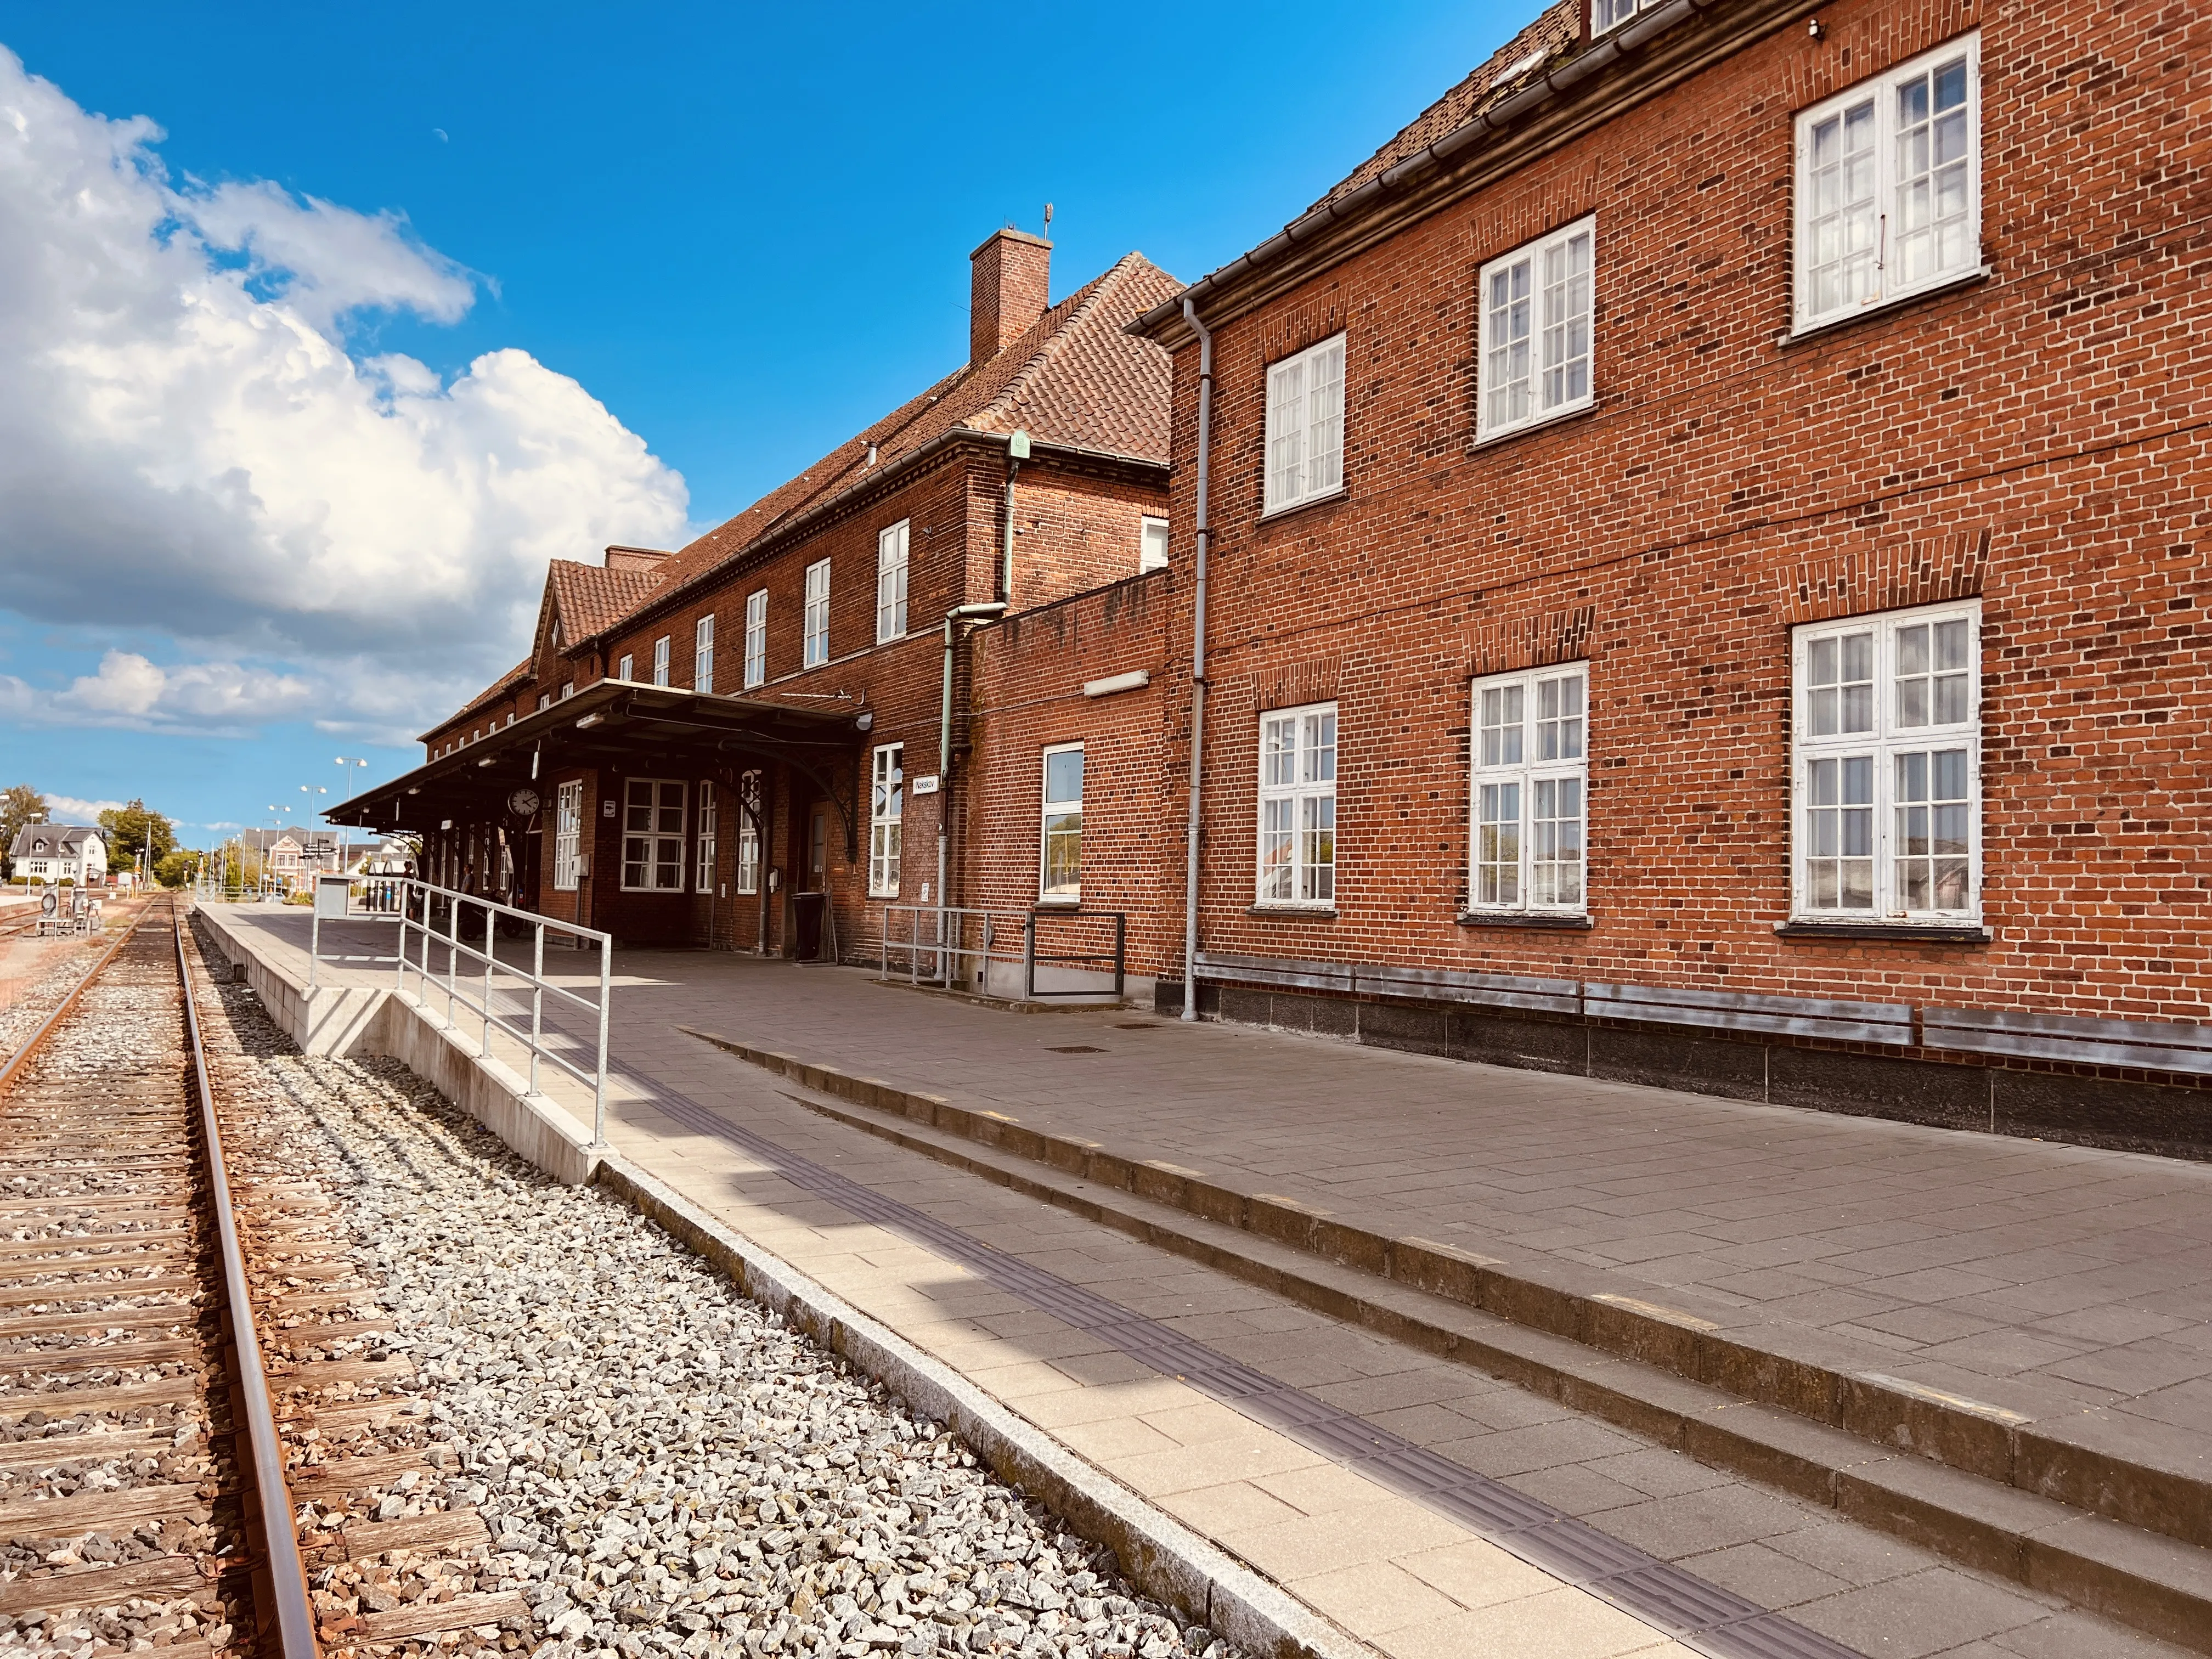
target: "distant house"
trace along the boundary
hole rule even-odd
[[[108,860],[103,832],[94,826],[33,823],[19,830],[9,852],[15,876],[33,883],[58,883],[65,879],[79,886],[105,881]]]

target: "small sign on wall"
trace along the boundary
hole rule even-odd
[[[919,775],[909,781],[908,787],[911,794],[917,797],[933,794],[939,792],[940,781],[938,774]]]

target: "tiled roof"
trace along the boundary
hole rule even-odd
[[[503,700],[531,678],[534,665],[531,659],[526,659],[509,671],[434,729],[441,729],[456,720],[465,719],[489,704]]]
[[[23,825],[16,834],[9,855],[15,859],[40,856],[73,858],[77,856],[86,836],[103,836],[105,832],[95,826],[42,823]],[[33,852],[34,846],[43,848]]]
[[[1571,48],[1580,37],[1581,0],[1557,0],[1474,72],[1461,81],[1313,205],[1317,208],[1339,200],[1389,168],[1414,155],[1510,94],[1550,59]]]
[[[852,489],[889,464],[957,428],[997,434],[1024,428],[1034,441],[1168,464],[1171,360],[1162,348],[1123,332],[1126,323],[1182,291],[1179,282],[1133,252],[1094,281],[1048,310],[1029,331],[984,364],[963,367],[819,459],[812,466],[665,560],[619,608],[599,616],[592,627],[564,621],[564,640],[574,641],[603,630],[653,596],[737,559],[790,518]],[[595,568],[556,564],[553,569],[607,574]],[[866,462],[871,445],[878,450],[875,467]]]
[[[617,618],[631,611],[665,580],[661,569],[614,568],[556,559],[549,566],[549,584],[564,646],[599,633]]]

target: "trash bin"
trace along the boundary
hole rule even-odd
[[[817,961],[821,960],[823,939],[823,923],[829,895],[820,892],[800,892],[792,895],[793,907],[795,954],[798,960]]]

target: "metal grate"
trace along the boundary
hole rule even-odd
[[[1617,1540],[1499,1481],[1494,1480],[973,1237],[954,1226],[807,1158],[664,1085],[631,1072],[625,1079],[668,1116],[740,1146],[793,1185],[956,1261],[984,1280],[1341,1464],[1467,1527],[1540,1570],[1577,1585],[1716,1659],[1858,1659],[1853,1650]]]

